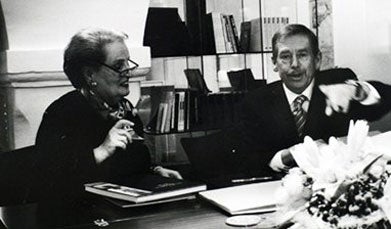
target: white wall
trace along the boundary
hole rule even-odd
[[[6,68],[0,69],[1,73],[7,72],[50,71],[62,71],[62,57],[63,51],[72,36],[78,31],[83,28],[90,27],[100,27],[113,29],[125,32],[129,35],[128,45],[131,49],[131,57],[139,63],[141,67],[150,67],[149,48],[143,48],[143,37],[145,24],[149,2],[145,0],[70,0],[0,0],[2,7],[9,47],[6,51],[7,64]]]
[[[333,0],[334,20],[335,65],[342,67],[349,67],[357,73],[360,79],[368,80],[369,79],[381,81],[391,85],[391,0]],[[390,113],[380,120],[371,124],[371,129],[376,130],[387,131],[391,130],[391,113]]]
[[[108,27],[126,32],[136,46],[142,46],[144,28],[149,1],[143,0],[73,0],[1,0],[3,10],[7,27],[8,38],[10,41],[10,50],[21,50],[38,49],[52,49],[63,48],[67,43],[72,35],[82,28],[92,26]]]
[[[350,67],[363,79],[376,79],[387,83],[391,83],[391,51],[391,0],[334,0],[333,2],[335,58],[335,65],[342,67]]]

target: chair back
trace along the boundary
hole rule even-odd
[[[210,186],[218,187],[219,186],[223,186],[233,177],[240,176],[240,171],[239,171],[241,160],[239,155],[233,150],[234,146],[234,142],[228,136],[224,131],[223,131],[205,136],[194,138],[182,138],[181,143],[187,155],[191,165],[191,178],[200,180],[206,183]]]
[[[7,152],[0,153],[0,206],[18,205],[30,203],[35,201],[35,194],[33,191],[36,184],[37,186],[37,180],[35,168],[36,155],[34,146],[29,146],[22,148]]]
[[[256,80],[253,75],[251,69],[241,69],[243,70],[233,71],[228,71],[227,73],[229,81],[232,87],[232,91],[245,92],[250,91],[258,88],[266,86],[266,80]]]

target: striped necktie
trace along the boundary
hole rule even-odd
[[[306,96],[302,95],[300,95],[293,101],[292,105],[292,109],[294,117],[294,118],[299,135],[300,136],[302,136],[303,132],[303,129],[306,119],[307,112],[303,109],[303,103],[308,100]]]

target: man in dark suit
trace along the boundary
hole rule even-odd
[[[371,120],[378,119],[390,109],[391,88],[379,82],[358,82],[356,75],[349,69],[335,69],[320,71],[321,57],[316,36],[304,25],[292,24],[285,27],[275,34],[272,39],[274,71],[279,73],[281,80],[249,93],[244,101],[241,127],[239,132],[240,136],[239,151],[245,151],[249,168],[261,169],[264,174],[270,173],[270,167],[278,172],[296,164],[288,148],[303,141],[304,136],[309,136],[316,140],[322,139],[327,141],[330,136],[343,136],[347,134],[350,120],[363,119]]]

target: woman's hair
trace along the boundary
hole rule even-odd
[[[288,24],[282,28],[273,35],[272,42],[272,53],[273,51],[272,59],[275,63],[278,53],[277,43],[281,40],[287,37],[295,35],[302,35],[308,38],[313,54],[316,55],[320,52],[318,44],[318,40],[315,34],[309,29],[305,26],[300,24]]]
[[[83,74],[84,68],[89,67],[97,70],[101,67],[99,63],[105,62],[106,54],[104,50],[104,46],[110,43],[117,41],[124,41],[128,36],[124,33],[98,28],[88,28],[82,30],[77,33],[72,37],[70,42],[67,46],[64,53],[64,59],[63,68],[65,73],[75,88],[79,89],[87,86],[87,83]]]

